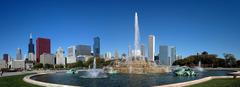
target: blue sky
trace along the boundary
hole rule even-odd
[[[21,48],[26,55],[28,45],[29,33],[33,33],[34,43],[37,37],[51,38],[52,53],[55,53],[57,48],[60,46],[65,49],[71,45],[84,44],[93,45],[93,37],[98,36],[101,38],[101,54],[109,51],[113,53],[116,48],[120,53],[127,52],[128,44],[133,44],[134,35],[134,12],[137,11],[139,16],[140,33],[141,37],[141,42],[148,46],[148,35],[153,34],[156,36],[156,53],[158,53],[159,45],[172,45],[177,47],[177,53],[181,55],[186,56],[199,52],[204,51],[222,56],[223,53],[232,53],[239,57],[240,57],[240,43],[239,39],[240,35],[240,1],[234,0],[125,0],[127,1],[121,0],[66,0],[0,0],[0,41],[1,39],[0,48],[0,54],[8,53],[15,58],[17,48]]]

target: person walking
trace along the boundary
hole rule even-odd
[[[2,68],[1,70],[1,75],[2,77],[4,72]]]

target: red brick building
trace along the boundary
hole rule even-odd
[[[44,53],[49,53],[50,55],[51,51],[51,44],[50,39],[44,38],[37,38],[36,43],[36,53],[37,63],[40,63],[40,55]]]

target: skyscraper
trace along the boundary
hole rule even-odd
[[[175,61],[176,57],[176,47],[172,46],[169,46],[163,45],[161,46],[160,47],[159,52],[160,60],[160,64],[165,65],[171,66],[174,61]]]
[[[141,44],[141,54],[144,58],[145,56],[145,52],[146,50],[144,44]]]
[[[98,37],[94,37],[94,42],[93,46],[94,56],[100,56],[100,38]]]
[[[30,38],[29,36],[30,40],[29,38],[28,51],[28,60],[31,61],[36,61],[36,57],[34,47],[32,36],[32,33],[30,33]]]
[[[76,53],[75,55],[76,47],[75,46],[71,46],[69,47],[68,48],[68,54],[67,59],[67,63],[75,63],[76,61]]]
[[[22,59],[23,55],[22,57],[22,52],[20,48],[17,48],[16,56],[16,60],[22,60]]]
[[[29,41],[28,48],[28,53],[35,53],[33,41],[32,36],[32,35],[31,33],[29,39],[30,37]]]
[[[115,50],[114,59],[114,66],[118,66],[118,62],[119,58],[118,50]]]
[[[3,54],[3,60],[5,61],[6,65],[7,68],[11,68],[12,60],[10,55],[8,54]]]
[[[176,60],[174,61],[182,59],[182,55],[176,55]]]
[[[111,52],[106,52],[104,56],[105,60],[105,61],[110,60],[111,60],[112,56]]]
[[[76,56],[83,55],[89,55],[90,57],[91,53],[91,46],[89,45],[77,45],[76,48]]]
[[[86,61],[92,56],[91,53],[91,46],[89,45],[78,45],[77,44],[76,49],[75,53],[76,52],[77,61]]]
[[[155,53],[155,36],[153,35],[149,35],[149,49],[148,54],[149,52],[148,56],[149,54],[149,59],[150,61],[154,61]]]
[[[57,50],[56,57],[56,64],[60,64],[65,65],[65,62],[64,51],[60,46]]]
[[[9,60],[9,55],[7,54],[3,54],[3,59],[7,64]]]
[[[55,64],[55,55],[54,54],[44,53],[40,55],[40,62],[38,62],[44,64],[42,65],[49,64]]]
[[[170,46],[171,52],[171,62],[170,60],[171,66],[176,60],[177,55],[176,52],[176,47],[172,46]]]
[[[51,44],[50,39],[44,38],[37,38],[36,42],[37,54],[36,52],[37,56],[36,54],[37,58],[37,62],[40,63],[40,55],[44,53],[46,53],[50,54],[51,52]]]

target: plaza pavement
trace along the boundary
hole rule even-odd
[[[0,76],[0,78],[3,77],[11,76],[20,75],[34,73],[49,73],[60,72],[64,72],[67,70],[32,70],[34,71],[29,71],[15,72],[4,72],[2,76]]]

